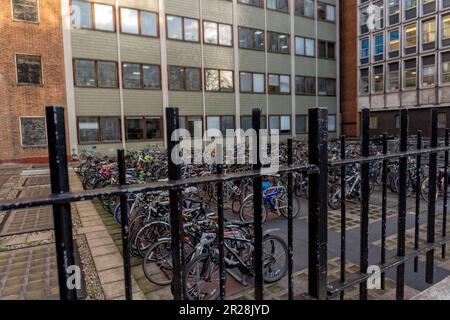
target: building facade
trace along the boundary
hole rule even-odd
[[[410,111],[410,133],[414,134],[417,130],[423,130],[427,135],[429,131],[430,108],[436,106],[440,108],[439,117],[439,129],[445,129],[450,121],[450,0],[386,0],[382,1],[356,0],[345,3],[346,8],[352,6],[357,9],[348,8],[348,12],[352,12],[357,23],[357,29],[351,24],[343,24],[341,30],[342,47],[348,48],[347,54],[355,58],[342,60],[342,67],[346,70],[356,70],[356,75],[345,75],[350,78],[349,84],[352,93],[357,92],[357,103],[352,97],[342,100],[342,112],[350,117],[343,122],[344,134],[354,134],[354,127],[345,125],[345,123],[358,123],[358,111],[365,106],[373,111],[370,121],[373,134],[389,133],[397,135],[399,128],[399,110],[407,107]],[[356,78],[357,85],[352,84]]]
[[[65,74],[64,68],[62,31],[61,20],[61,6],[59,0],[2,0],[0,4],[0,132],[0,163],[13,161],[18,162],[46,162],[48,157],[46,136],[45,105],[66,105]]]

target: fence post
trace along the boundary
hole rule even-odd
[[[309,229],[308,274],[308,293],[313,298],[323,300],[327,298],[327,218],[328,210],[327,206],[328,192],[328,113],[326,108],[314,108],[309,110],[309,164],[318,166],[320,173],[309,173]]]
[[[171,239],[172,260],[173,266],[172,291],[175,300],[184,300],[184,289],[183,260],[183,243],[182,245],[183,234],[182,199],[182,189],[172,189],[169,191],[170,211]],[[179,129],[179,115],[178,108],[166,108],[167,129],[168,163],[168,175],[169,181],[181,180],[181,167],[175,163],[172,158],[172,152],[179,141],[179,136],[173,133]]]
[[[344,187],[346,183],[346,167],[344,164],[341,168],[340,176],[341,192],[341,227],[340,225],[341,231],[341,246],[340,250],[341,252],[340,257],[341,261],[340,266],[340,280],[343,284],[346,280],[346,219],[347,221],[346,214],[346,188]],[[346,160],[346,138],[343,134],[341,137],[341,151],[340,149],[341,156],[341,160]],[[345,295],[345,291],[340,292],[340,299],[344,301]]]
[[[263,273],[262,256],[263,252],[262,243],[263,237],[262,214],[263,193],[262,186],[262,176],[253,178],[253,189],[254,211],[254,225],[255,230],[254,240],[255,278],[255,300],[263,300],[264,291],[263,284]],[[252,110],[252,127],[256,134],[256,141],[252,141],[254,149],[256,146],[256,162],[253,166],[253,170],[261,170],[262,167],[260,153],[261,145],[260,147],[261,139],[260,135],[261,123],[261,118],[262,110],[257,108]]]
[[[121,221],[122,240],[123,256],[124,270],[125,288],[125,292],[126,300],[132,300],[132,290],[131,273],[131,269],[129,247],[129,238],[128,203],[128,199],[126,194],[121,194],[120,197]],[[118,151],[118,160],[119,178],[119,184],[121,188],[126,186],[126,172],[125,153],[123,149]]]
[[[369,211],[370,189],[370,163],[361,163],[361,207],[360,244],[360,271],[363,275],[367,273],[368,265],[368,256],[369,236],[368,232],[369,224]],[[366,108],[361,110],[361,157],[370,157],[370,110]],[[360,300],[367,300],[367,283],[363,281],[360,285]]]
[[[449,151],[446,151],[444,157],[444,188],[443,211],[442,234],[442,238],[445,238],[447,235],[448,203],[448,187],[449,183],[448,176]],[[450,142],[450,130],[446,128],[445,135],[445,146],[449,148]],[[441,258],[446,260],[446,253],[447,245],[445,242],[442,246]]]
[[[51,189],[53,194],[63,194],[69,192],[69,182],[66,143],[65,120],[65,112],[63,107],[57,106],[48,106],[46,109],[46,116],[50,173],[51,183]],[[67,281],[71,275],[68,270],[68,267],[75,265],[73,251],[72,221],[71,218],[71,207],[69,203],[53,206],[53,212],[55,239],[60,297],[61,300],[77,300],[76,288],[69,288]]]
[[[217,182],[217,194],[218,228],[219,256],[219,266],[220,280],[219,284],[220,296],[220,300],[225,300],[226,288],[226,269],[224,257],[225,254],[224,249],[224,191],[224,187],[223,182]],[[217,145],[216,151],[216,155],[217,175],[220,176],[224,174],[223,165],[223,145]]]
[[[293,277],[293,198],[294,194],[293,181],[293,173],[289,171],[288,176],[288,212],[288,265],[288,300],[294,300]],[[287,149],[288,161],[288,165],[291,166],[293,165],[293,139],[288,139]]]

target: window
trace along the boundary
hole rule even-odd
[[[415,24],[410,26],[405,27],[405,46],[406,50],[405,50],[407,54],[411,53],[415,53],[415,49],[412,51],[410,52],[406,49],[411,48],[415,48],[417,44],[417,27]]]
[[[150,140],[161,140],[162,138],[162,123],[161,118],[157,117],[148,117],[146,118],[145,119],[145,139]]]
[[[263,0],[238,0],[238,2],[245,4],[246,4],[258,7],[263,7]]]
[[[269,116],[269,129],[272,135],[274,132],[272,131],[278,131],[278,133],[282,135],[289,134],[291,133],[291,117],[289,116]]]
[[[323,41],[319,41],[318,44],[318,54],[319,58],[331,59],[335,59],[335,44],[331,42]]]
[[[234,90],[233,71],[220,70],[210,69],[205,71],[205,90],[211,92],[215,91],[226,92],[233,92]]]
[[[423,0],[422,5],[422,14],[425,15],[434,12],[436,9],[436,0]]]
[[[110,62],[98,61],[97,63],[98,83],[98,87],[109,88],[115,88],[118,86],[117,75],[116,63],[114,62]]]
[[[167,15],[167,37],[168,39],[188,41],[189,42],[199,42],[199,21],[196,19],[174,16]]]
[[[204,43],[208,44],[212,44],[226,46],[232,46],[232,26],[230,25],[217,23],[215,22],[204,21]]]
[[[388,9],[389,21],[389,25],[392,25],[398,23],[400,20],[400,1],[398,0],[388,0]]]
[[[33,55],[16,55],[17,79],[17,83],[22,84],[42,84],[42,74],[41,57]]]
[[[369,47],[369,43],[370,43],[368,38],[366,38],[360,40],[360,62],[361,64],[365,64],[369,62],[369,52],[370,48]]]
[[[72,27],[78,29],[92,29],[92,2],[87,2],[75,0],[72,0],[71,13],[72,17]]]
[[[147,36],[158,37],[158,16],[156,13],[150,12],[134,9],[124,8],[120,8],[121,32],[133,34],[138,34]]]
[[[430,47],[426,45],[430,44],[434,44],[436,40],[436,20],[434,19],[430,19],[432,20],[424,21],[422,24],[422,34],[423,46],[424,44],[423,50],[427,50],[435,48],[434,47],[434,45]]]
[[[315,7],[314,0],[295,0],[295,15],[299,16],[303,16],[307,17],[314,18],[314,13]]]
[[[183,67],[175,66],[169,66],[169,90],[174,90],[197,91],[201,91],[201,73],[200,68]]]
[[[328,131],[331,132],[336,132],[336,115],[328,115]]]
[[[180,119],[180,127],[181,129],[185,129],[189,131],[191,137],[195,137],[195,129],[196,127],[200,128],[200,132],[204,131],[203,130],[203,117],[201,116],[189,116],[185,117],[181,116]]]
[[[445,112],[439,112],[438,117],[438,128],[442,129],[446,129],[447,127],[447,113]]]
[[[239,47],[245,49],[264,50],[265,48],[264,35],[264,31],[260,30],[257,30],[244,27],[239,27]]]
[[[360,89],[359,88],[360,94],[368,94],[369,92],[369,81],[370,83],[369,76],[369,69],[367,68],[363,69],[360,69],[359,83]]]
[[[387,90],[390,92],[398,91],[400,88],[400,71],[399,64],[397,61],[396,63],[392,63],[388,65],[388,86]]]
[[[278,11],[286,13],[290,12],[289,11],[288,0],[266,0],[267,2],[267,9],[275,10]]]
[[[120,120],[119,118],[111,117],[103,117],[101,118],[100,119],[100,129],[101,135],[100,133],[101,141],[104,142],[117,142],[121,140],[120,127]]]
[[[140,117],[129,117],[127,118],[126,119],[126,126],[127,140],[131,141],[136,140],[144,140],[144,119]]]
[[[384,53],[384,36],[383,34],[379,34],[374,36],[374,59],[378,60],[381,58],[382,60]]]
[[[114,8],[113,6],[96,3],[93,3],[94,7],[94,17],[95,29],[98,30],[114,32],[115,31],[115,27]]]
[[[241,86],[240,91],[243,93],[265,93],[265,74],[246,72],[241,72],[240,75],[240,84]]]
[[[290,92],[290,76],[286,75],[282,75],[270,74],[268,76],[269,94],[289,94]]]
[[[146,89],[161,89],[161,82],[160,67],[157,65],[143,65],[142,67],[143,81],[143,88]]]
[[[378,116],[376,115],[371,115],[370,117],[369,124],[369,128],[372,129],[378,129]]]
[[[321,2],[317,2],[317,13],[318,19],[326,21],[333,22],[335,21],[335,6]]]
[[[234,117],[232,116],[208,116],[207,119],[207,130],[218,130],[222,133],[223,137],[227,135],[227,130],[234,130],[235,128],[234,121]],[[208,132],[208,138],[210,138],[214,136],[214,134]]]
[[[441,75],[441,82],[446,84],[450,83],[450,52],[445,52],[441,54],[441,64],[442,68]]]
[[[435,55],[431,55],[431,56],[422,57],[422,86],[425,87],[433,87],[436,83],[436,70],[435,59]]]
[[[390,31],[389,32],[389,53],[394,53],[399,51],[400,49],[400,38],[399,31],[397,30],[392,30]],[[392,57],[391,55],[390,57]]]
[[[381,29],[384,28],[384,0],[372,4],[376,7],[379,8],[379,14],[376,14],[375,17],[375,25],[377,29]],[[369,17],[370,19],[370,14]]]
[[[359,16],[359,23],[360,27],[359,31],[361,35],[369,33],[368,22],[369,15],[368,11],[368,7],[360,9]]]
[[[404,61],[404,88],[407,89],[416,89],[417,85],[417,72],[416,59],[410,59],[412,60],[408,60]]]
[[[289,47],[289,36],[285,34],[281,34],[274,32],[269,32],[267,33],[268,43],[268,51],[275,53],[284,53],[288,54],[290,52]]]
[[[79,143],[83,144],[100,142],[99,127],[99,123],[98,118],[94,117],[82,117],[78,118],[78,127]]]
[[[318,92],[319,95],[324,96],[335,96],[336,94],[336,80],[334,79],[320,78],[318,80],[319,89]]]
[[[305,115],[296,115],[296,134],[303,134],[307,133],[307,116]]]
[[[95,61],[91,60],[82,60],[78,59],[74,61],[74,66],[75,86],[84,87],[97,87],[97,81],[95,67]]]
[[[159,65],[145,65],[133,63],[123,63],[123,84],[124,88],[129,89],[161,89],[160,69]]]
[[[21,143],[23,147],[46,147],[47,143],[46,124],[45,117],[20,117],[20,127]]]
[[[373,88],[373,92],[376,93],[380,93],[384,92],[384,69],[383,65],[379,65],[381,66],[374,66],[373,69],[373,82],[372,80]]]
[[[252,128],[252,116],[241,116],[241,129],[245,132]],[[266,117],[262,115],[260,119],[261,129],[266,129],[267,121]]]
[[[444,46],[446,46],[450,44],[450,15],[446,15],[442,17],[442,41]]]
[[[299,55],[313,57],[315,56],[315,41],[312,39],[300,37],[295,37],[295,51],[296,55]]]
[[[35,22],[35,23],[39,22],[39,13],[38,0],[12,0],[12,9],[13,19],[15,20],[27,22]]]

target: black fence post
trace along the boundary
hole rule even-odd
[[[46,116],[50,173],[51,183],[51,189],[53,194],[63,194],[69,192],[69,187],[68,166],[66,144],[65,117],[65,111],[63,107],[53,106],[48,106],[46,109]],[[77,300],[76,288],[70,288],[67,282],[70,276],[68,267],[75,265],[73,250],[72,221],[71,216],[71,207],[69,203],[53,206],[53,212],[56,252],[57,256],[57,263],[60,297],[61,300]]]
[[[320,173],[309,173],[309,239],[308,264],[308,294],[313,298],[323,300],[327,299],[327,243],[328,239],[327,232],[327,219],[328,209],[327,205],[328,191],[328,113],[326,108],[314,108],[309,110],[309,163],[318,167]]]
[[[288,233],[288,295],[288,300],[294,300],[293,277],[293,197],[294,193],[293,182],[293,173],[289,172],[287,177],[288,179]],[[288,138],[287,145],[288,165],[291,166],[293,165],[293,140]]]
[[[340,260],[341,258],[340,267],[340,280],[343,284],[346,280],[346,219],[346,173],[346,167],[344,164],[341,168],[340,176],[341,194],[341,227],[340,225],[341,231],[341,251]],[[341,137],[341,151],[340,149],[341,156],[341,160],[346,160],[346,138],[343,134]],[[344,301],[345,295],[345,291],[340,292],[340,299]]]
[[[416,175],[415,190],[416,194],[415,203],[415,229],[414,244],[415,250],[419,250],[420,232],[420,215],[421,207],[420,209],[421,201],[421,196],[420,192],[421,182],[421,173],[422,157],[419,153],[416,158]],[[422,131],[419,130],[417,133],[417,150],[422,150]],[[414,257],[414,272],[418,273],[419,269],[419,257]]]
[[[427,237],[427,241],[430,245],[435,243],[435,216],[437,188],[437,153],[431,153],[429,156],[429,171],[428,210]],[[438,108],[433,108],[431,112],[431,133],[430,148],[437,148],[438,144]],[[426,255],[426,282],[429,284],[433,284],[434,276],[434,259],[435,249],[429,250]]]
[[[219,281],[220,289],[220,300],[225,300],[226,288],[226,269],[224,255],[225,255],[224,248],[224,203],[223,182],[217,182],[217,193],[218,215],[218,230],[219,252],[219,263],[220,283]],[[224,174],[223,167],[223,148],[221,145],[217,145],[216,151],[216,155],[217,175],[220,176]]]
[[[368,257],[369,235],[368,229],[369,227],[369,212],[370,190],[370,163],[366,162],[361,164],[361,206],[360,245],[360,271],[363,275],[367,273],[368,265]],[[370,157],[370,109],[361,109],[361,157]],[[367,300],[367,282],[362,282],[360,285],[360,300]]]
[[[405,155],[399,158],[399,183],[398,206],[398,226],[397,249],[397,256],[401,257],[405,257],[406,249],[405,250],[406,242],[406,214],[407,180],[407,161],[408,159]],[[408,152],[408,109],[402,109],[400,115],[400,152]],[[397,266],[396,285],[396,300],[404,300],[404,288],[405,264],[403,263]]]
[[[386,250],[387,228],[387,176],[388,160],[383,160],[382,165],[382,209],[381,237],[381,264],[386,264]],[[383,155],[387,155],[388,151],[387,133],[383,133],[382,138],[382,143]],[[386,276],[384,271],[381,276],[381,289],[384,290],[385,288],[385,282]]]
[[[442,238],[445,238],[447,236],[447,232],[448,198],[448,187],[449,183],[448,178],[448,171],[449,155],[449,151],[445,151],[444,162],[444,188],[443,209],[443,213],[442,234]],[[445,137],[445,145],[447,148],[450,144],[450,130],[446,128]],[[446,253],[447,245],[445,242],[442,246],[441,258],[446,260]]]
[[[184,296],[183,247],[182,243],[184,230],[182,212],[182,189],[172,189],[169,191],[170,211],[171,239],[172,260],[173,268],[172,291],[175,300],[183,300]],[[166,108],[167,129],[168,175],[169,181],[181,180],[181,170],[180,165],[177,165],[172,157],[172,153],[179,141],[179,136],[176,132],[179,128],[179,115],[178,108]]]
[[[263,196],[262,183],[262,176],[258,176],[253,179],[253,188],[254,210],[254,221],[255,227],[254,244],[255,250],[254,254],[255,264],[255,300],[263,300],[264,296],[263,279],[263,270],[262,259],[263,251],[262,244],[263,236],[262,213]],[[262,112],[261,109],[255,108],[252,112],[252,127],[256,134],[256,143],[254,140],[252,148],[256,148],[256,162],[253,166],[253,170],[261,170],[262,167],[260,153],[261,145],[260,147],[261,139],[260,133],[261,125],[261,116]]]
[[[126,194],[121,194],[120,197],[121,221],[122,242],[123,254],[124,272],[125,292],[126,300],[132,300],[132,291],[131,272],[131,268],[129,248],[129,238],[128,203],[128,199]],[[124,150],[118,150],[118,155],[117,162],[118,160],[119,178],[119,184],[121,188],[125,188],[127,183],[126,178],[126,171],[125,154]]]

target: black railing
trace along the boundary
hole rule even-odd
[[[322,108],[309,109],[309,154],[308,165],[293,165],[293,140],[288,140],[288,164],[279,168],[278,173],[287,177],[288,211],[287,219],[288,269],[288,299],[294,299],[293,269],[294,265],[293,235],[294,231],[293,216],[294,173],[301,173],[308,176],[309,197],[308,202],[308,297],[312,299],[328,299],[339,295],[343,300],[345,291],[351,287],[359,285],[360,299],[368,299],[367,281],[371,275],[367,273],[369,265],[369,237],[370,165],[377,162],[382,162],[381,192],[382,196],[381,258],[378,265],[382,273],[382,287],[385,287],[385,272],[396,267],[396,299],[404,299],[405,275],[405,263],[414,258],[415,271],[418,272],[418,257],[426,254],[426,281],[431,284],[434,279],[434,254],[436,248],[442,248],[442,257],[445,258],[446,243],[450,240],[446,231],[447,217],[449,131],[446,132],[445,147],[438,147],[438,109],[433,109],[430,136],[430,148],[422,149],[422,132],[417,132],[417,150],[408,150],[408,110],[401,110],[400,152],[387,154],[387,134],[382,137],[382,154],[370,155],[370,130],[369,126],[370,112],[364,108],[361,113],[361,158],[346,159],[346,139],[341,137],[341,160],[328,162],[328,141],[327,110]],[[261,301],[264,297],[263,262],[262,181],[264,174],[259,156],[261,109],[253,110],[253,128],[258,133],[256,147],[258,157],[252,171],[224,175],[222,165],[217,165],[217,175],[190,179],[181,179],[180,166],[172,161],[171,155],[180,138],[174,134],[179,127],[178,108],[166,108],[169,181],[149,184],[127,185],[124,150],[118,150],[119,186],[105,189],[96,189],[73,193],[69,191],[64,114],[63,107],[47,107],[47,124],[52,194],[47,197],[41,198],[0,201],[0,211],[52,205],[53,209],[58,273],[61,299],[76,300],[76,291],[67,287],[66,282],[70,276],[67,266],[74,265],[70,203],[114,196],[120,198],[126,299],[132,299],[127,200],[129,195],[157,191],[169,191],[172,259],[173,268],[172,291],[175,300],[185,299],[184,249],[182,191],[188,187],[215,183],[217,190],[218,235],[220,267],[220,300],[226,297],[224,253],[224,202],[223,187],[226,182],[248,178],[253,180],[254,208],[254,230],[255,298]],[[347,274],[346,266],[348,243],[346,237],[346,188],[341,187],[341,208],[340,280],[333,283],[328,283],[327,274],[328,252],[328,206],[329,170],[340,169],[340,185],[345,187],[346,168],[356,164],[360,166],[361,183],[360,198],[360,269],[358,274]],[[386,259],[387,191],[387,177],[388,163],[393,160],[399,160],[397,254],[394,258]],[[406,220],[407,158],[416,157],[417,178],[415,228],[414,238],[415,245],[413,252],[406,253]],[[429,155],[429,174],[427,240],[426,246],[419,246],[420,209],[419,178],[423,155]],[[444,180],[443,225],[440,239],[435,239],[436,213],[437,159],[439,153],[444,153]]]

